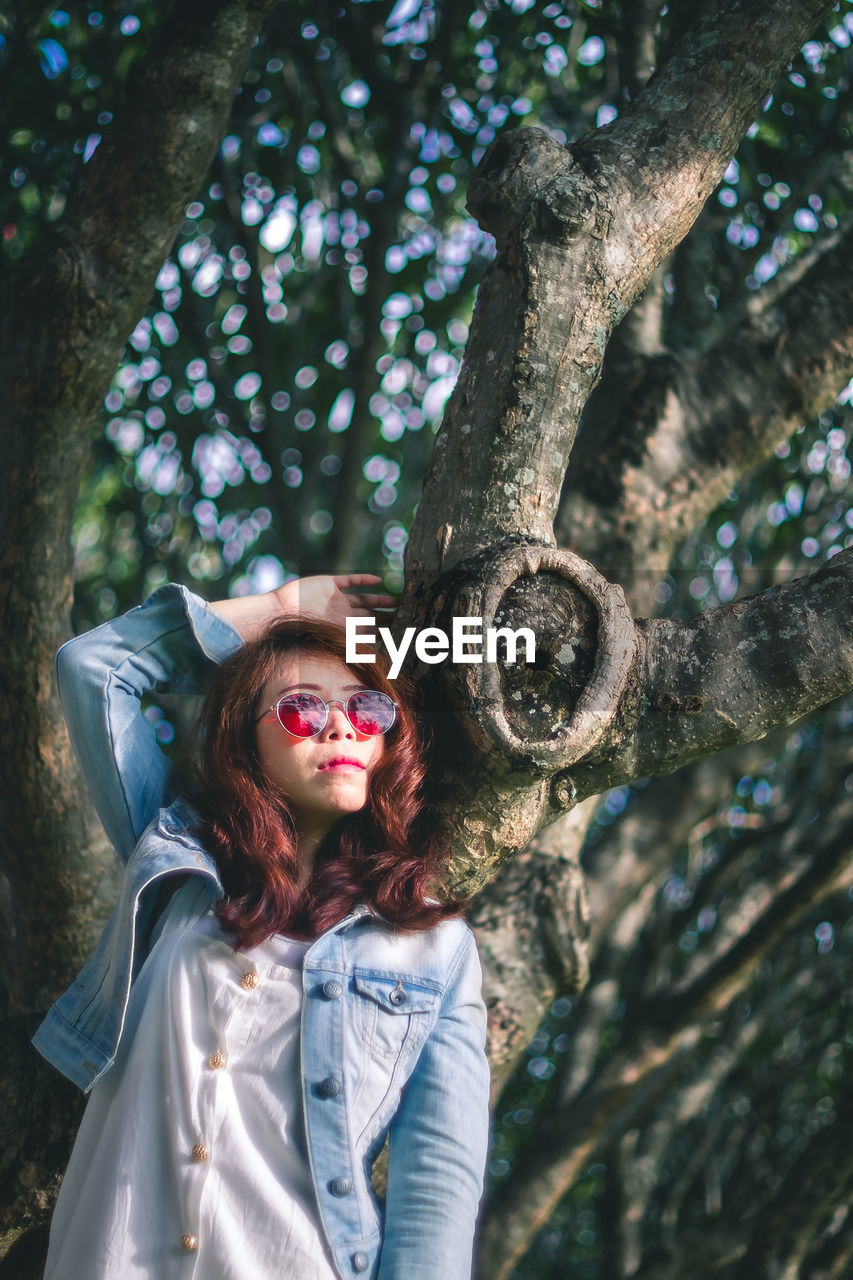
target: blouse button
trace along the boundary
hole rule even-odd
[[[194,1161],[198,1163],[203,1163],[208,1159],[209,1153],[208,1148],[202,1143],[198,1141],[193,1148],[191,1154]]]
[[[225,1054],[221,1051],[218,1050],[211,1055],[208,1060],[208,1065],[211,1070],[216,1070],[220,1069],[225,1065],[226,1059]]]
[[[188,1233],[181,1236],[181,1244],[185,1252],[192,1253],[196,1251],[198,1247],[198,1240],[196,1236]]]
[[[259,980],[257,972],[249,970],[242,975],[240,982],[240,986],[247,991],[252,990],[258,986]]]

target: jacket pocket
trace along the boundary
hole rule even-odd
[[[369,1052],[395,1058],[400,1056],[423,1025],[432,1021],[441,997],[440,991],[394,974],[363,970],[353,970],[353,983],[355,991],[362,1002],[359,1020],[365,1045]]]
[[[415,1059],[437,1017],[442,994],[438,984],[429,987],[423,979],[414,980],[397,974],[369,969],[353,969],[351,1003],[354,1032],[359,1042],[360,1073],[353,1099],[353,1128],[360,1146],[374,1139],[379,1130],[387,1126],[391,1101],[396,1100]]]

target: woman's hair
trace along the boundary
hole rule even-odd
[[[193,797],[202,817],[201,834],[219,866],[226,897],[217,905],[218,920],[237,937],[237,948],[255,945],[277,931],[312,937],[333,925],[360,901],[393,925],[411,929],[424,929],[461,909],[460,900],[438,902],[434,897],[446,859],[445,849],[429,832],[429,807],[425,801],[426,745],[416,714],[416,687],[403,677],[389,681],[386,661],[378,655],[375,664],[349,663],[348,668],[367,686],[387,693],[398,703],[397,720],[386,736],[385,750],[370,771],[365,809],[339,818],[318,847],[309,884],[299,889],[300,867],[295,823],[285,796],[262,772],[256,744],[256,722],[264,711],[261,694],[285,655],[313,653],[345,662],[345,629],[324,621],[287,618],[277,621],[219,666],[201,711],[201,749],[197,771],[200,793]]]

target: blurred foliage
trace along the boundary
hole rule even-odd
[[[150,305],[131,336],[95,430],[93,470],[81,499],[76,527],[79,628],[116,612],[170,576],[240,592],[321,567],[382,568],[391,587],[400,585],[404,547],[431,442],[462,357],[475,286],[493,245],[464,212],[466,182],[487,145],[503,130],[533,122],[567,142],[614,118],[630,98],[638,11],[631,5],[491,0],[462,7],[417,0],[277,7],[259,39],[209,179],[191,206]],[[839,19],[823,39],[810,41],[744,144],[700,227],[701,281],[674,268],[667,278],[670,342],[709,343],[730,309],[847,216],[847,184],[836,153],[847,145],[851,23]],[[23,6],[0,18],[0,70],[5,82],[0,220],[4,253],[15,259],[59,226],[75,177],[126,100],[128,71],[145,50],[162,12],[161,4],[117,3],[107,10],[80,3],[52,11]],[[784,502],[794,480],[779,475],[771,501]],[[718,582],[727,566],[705,556],[704,568]]]
[[[494,248],[464,211],[465,187],[486,146],[501,132],[527,122],[568,143],[623,111],[643,79],[643,5],[603,1],[305,0],[278,5],[260,36],[211,172],[189,208],[148,310],[131,334],[93,434],[93,464],[75,522],[79,629],[125,608],[168,577],[237,592],[273,586],[287,574],[333,567],[382,569],[390,586],[400,586],[406,539],[435,430],[462,359],[478,279]],[[674,352],[703,353],[791,268],[851,223],[852,12],[847,0],[788,68],[692,233],[671,259],[665,279],[664,344]],[[61,223],[76,178],[116,113],[133,108],[127,76],[155,32],[164,4],[118,0],[108,8],[80,2],[53,11],[32,3],[0,11],[1,140],[0,229],[6,258],[38,252]],[[850,1067],[849,1005],[839,975],[853,943],[844,902],[837,901],[785,940],[756,977],[750,1001],[767,1023],[701,1123],[716,1127],[720,1183],[770,1186],[808,1128],[831,1122],[835,1093]],[[810,569],[852,542],[850,383],[836,404],[778,448],[689,539],[657,590],[661,611],[681,617]],[[672,981],[699,965],[778,852],[760,833],[802,813],[826,739],[850,733],[851,713],[846,703],[798,726],[756,775],[740,779],[695,867],[680,850],[660,885],[653,914],[656,980]],[[607,1164],[592,1165],[538,1238],[518,1277],[599,1276],[611,1198]],[[571,1004],[558,998],[500,1105],[490,1169],[495,1180],[511,1177],[513,1158],[552,1095],[572,1039]],[[646,785],[640,782],[605,796],[586,844],[590,859]],[[701,1221],[709,1195],[705,1169],[695,1168],[680,1193],[685,1218]],[[661,1183],[675,1184],[700,1139],[689,1125],[668,1152]],[[771,998],[806,964],[813,980],[796,1005],[781,1008]],[[622,1001],[601,1037],[602,1057],[617,1047],[632,1010]],[[665,49],[672,15],[662,5],[656,42]],[[826,777],[847,787],[850,779],[836,759]],[[751,1148],[741,1141],[747,1113]]]
[[[97,428],[95,467],[80,506],[77,531],[80,626],[124,607],[167,576],[225,580],[236,592],[274,583],[285,573],[332,565],[386,568],[390,585],[399,584],[407,532],[434,431],[460,365],[477,278],[493,244],[464,213],[464,190],[473,168],[499,130],[533,118],[565,141],[594,126],[602,75],[603,17],[582,6],[489,3],[467,9],[401,0],[397,4],[287,5],[275,10],[255,49],[209,181],[189,208],[172,257],[163,267],[151,307],[132,334]],[[123,96],[128,69],[159,17],[157,6],[124,5],[106,15],[89,5],[53,11],[31,29],[6,19],[4,61],[16,74],[6,108],[1,220],[5,253],[19,256],[60,219],[75,172],[89,157]]]
[[[810,909],[761,960],[746,988],[720,1015],[705,1016],[701,1040],[672,1078],[659,1102],[652,1094],[629,1136],[630,1154],[624,1168],[617,1149],[591,1163],[534,1241],[532,1249],[513,1273],[515,1280],[549,1280],[570,1273],[586,1280],[623,1272],[602,1268],[608,1245],[624,1227],[631,1161],[657,1161],[651,1221],[644,1223],[644,1244],[652,1257],[692,1227],[725,1235],[768,1205],[812,1136],[834,1123],[853,1069],[853,997],[847,977],[853,957],[851,892],[840,891]],[[799,874],[829,826],[836,798],[853,793],[853,698],[847,697],[785,732],[751,774],[738,777],[731,793],[708,818],[699,821],[687,848],[672,850],[677,859],[661,876],[637,946],[621,957],[604,943],[594,963],[590,987],[577,999],[556,999],[502,1095],[495,1121],[489,1169],[492,1186],[512,1176],[514,1156],[528,1145],[556,1107],[566,1106],[563,1084],[575,1063],[578,1035],[589,1034],[586,1022],[575,1025],[598,982],[610,993],[586,1081],[607,1067],[615,1052],[646,1027],[650,997],[696,982],[746,930],[745,921],[771,905],[782,876]],[[583,851],[588,872],[595,875],[597,849],[620,840],[619,826],[652,782],[642,780],[604,795]],[[700,1088],[716,1047],[734,1044],[745,1023],[758,1023],[742,1055],[736,1053],[709,1101],[688,1124],[678,1121],[683,1093]],[[795,839],[783,835],[787,826],[800,833]]]

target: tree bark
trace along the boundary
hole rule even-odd
[[[580,993],[588,982],[590,921],[584,877],[580,864],[580,850],[594,803],[587,801],[541,832],[515,860],[508,862],[476,898],[469,920],[476,934],[483,970],[483,995],[489,1015],[489,1049],[493,1095],[496,1099],[519,1055],[532,1037],[547,1007],[559,996]]]
[[[7,1019],[3,1024],[3,1060],[0,1082],[0,1278],[13,1280],[15,1273],[28,1277],[38,1275],[38,1258],[29,1260],[30,1249],[22,1242],[29,1232],[44,1226],[56,1196],[84,1106],[85,1097],[34,1052],[30,1043],[41,1016],[29,1014]],[[21,1240],[20,1253],[6,1255]],[[39,1239],[38,1253],[45,1243]]]
[[[684,237],[716,185],[779,72],[831,5],[819,0],[790,4],[782,0],[719,0],[690,25],[670,59],[623,115],[567,149],[539,130],[523,129],[502,137],[488,150],[469,189],[469,207],[482,227],[495,235],[499,252],[480,289],[463,366],[436,441],[406,556],[406,613],[417,613],[418,596],[440,573],[498,539],[519,536],[552,545],[554,517],[582,409],[599,377],[606,344],[614,327],[645,288],[659,263]]]
[[[848,303],[853,280],[853,234],[847,233],[771,304],[749,313],[710,349],[696,356],[677,356],[662,350],[639,361],[620,383],[620,403],[609,402],[604,419],[593,398],[584,417],[589,430],[581,435],[575,450],[557,522],[559,540],[593,559],[603,573],[616,573],[627,587],[633,573],[645,575],[630,596],[634,609],[653,608],[649,588],[668,567],[677,544],[718,505],[737,482],[804,421],[833,406],[853,367],[853,324]]]
[[[850,575],[853,571],[853,548],[839,554],[816,573],[697,616],[688,622],[630,619],[621,594],[570,553],[521,543],[495,548],[464,563],[440,581],[426,616],[449,632],[452,616],[482,618],[484,632],[493,625],[532,628],[541,657],[535,665],[445,664],[440,678],[455,716],[437,727],[443,769],[436,782],[436,800],[453,844],[452,887],[468,895],[480,890],[502,862],[521,851],[537,831],[584,799],[637,778],[667,773],[706,754],[760,738],[853,687]],[[467,730],[467,741],[459,739],[458,724]]]
[[[10,276],[0,304],[0,374],[6,391],[0,411],[0,441],[5,463],[0,475],[0,618],[4,639],[0,664],[0,742],[6,760],[0,814],[4,845],[2,867],[11,887],[18,928],[15,951],[17,971],[10,1003],[16,1010],[42,1006],[70,980],[92,948],[114,888],[113,854],[94,836],[97,829],[67,740],[53,681],[53,653],[69,632],[73,551],[69,539],[75,503],[90,457],[90,424],[109,384],[123,343],[141,313],[188,204],[208,168],[256,32],[273,0],[180,0],[172,6],[150,53],[133,73],[126,107],[81,173],[56,234],[33,249]]]
[[[513,1161],[511,1175],[490,1197],[481,1228],[478,1274],[491,1280],[504,1279],[570,1187],[591,1163],[608,1159],[627,1131],[658,1123],[671,1124],[671,1134],[691,1115],[698,1116],[707,1100],[706,1075],[733,1070],[753,1033],[744,1033],[738,1010],[762,959],[771,955],[775,966],[798,921],[850,887],[849,826],[853,811],[849,797],[837,805],[814,851],[782,849],[763,884],[747,895],[735,936],[722,936],[707,962],[697,959],[697,976],[675,991],[655,990],[655,975],[637,968],[655,887],[650,883],[635,906],[625,911],[596,957],[591,982],[575,1014],[574,1036],[537,1123]],[[618,1003],[621,1032],[615,1049],[602,1051],[603,1035]],[[795,972],[786,1004],[794,1005],[796,984],[808,986],[808,974]],[[699,1045],[720,1044],[710,1068]],[[759,1004],[756,1013],[760,1020],[774,1005]],[[772,831],[763,838],[774,844]]]

